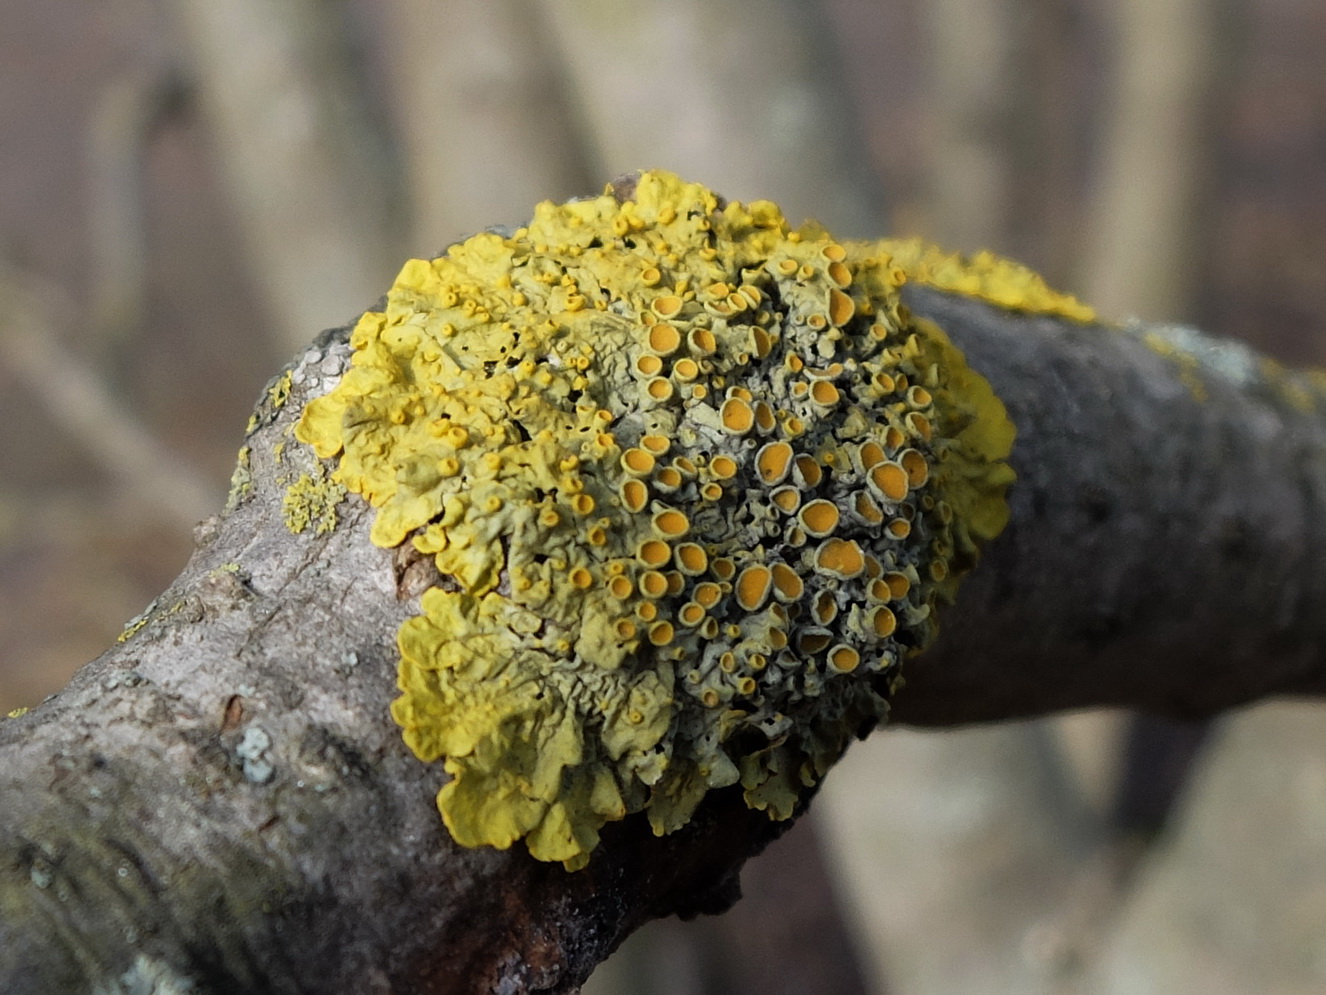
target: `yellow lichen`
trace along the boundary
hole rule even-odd
[[[1198,402],[1204,402],[1208,396],[1207,388],[1200,375],[1201,365],[1196,355],[1183,349],[1167,338],[1157,332],[1149,332],[1143,336],[1143,340],[1148,347],[1158,354],[1172,361],[1177,367],[1179,380],[1187,389],[1191,397]],[[1266,360],[1268,364],[1274,361]]]
[[[21,706],[8,711],[5,716],[6,719],[16,719],[25,715],[30,711],[30,707],[26,706]]]
[[[150,624],[162,621],[182,612],[191,606],[189,599],[179,598],[166,607],[161,604],[160,599],[155,599],[140,613],[128,621],[116,639],[117,644],[126,642]]]
[[[370,537],[384,548],[408,542],[432,557],[447,583],[423,593],[422,614],[402,626],[396,720],[419,758],[443,761],[452,777],[437,799],[445,823],[460,844],[505,847],[523,838],[534,857],[583,866],[604,823],[644,810],[657,834],[682,827],[709,790],[740,783],[749,805],[785,819],[853,738],[881,719],[903,660],[931,643],[936,609],[1005,520],[1012,429],[995,394],[934,325],[910,319],[898,300],[899,269],[878,245],[839,245],[814,225],[794,231],[771,202],[725,203],[704,187],[653,171],[642,174],[630,195],[539,206],[531,223],[509,235],[478,234],[437,259],[408,261],[379,312],[365,313],[352,333],[353,363],[335,390],[306,405],[296,436],[339,464],[333,478],[377,508]]]
[[[1185,386],[1194,400],[1204,402],[1210,398],[1212,389],[1221,384],[1267,398],[1302,415],[1312,415],[1326,409],[1326,372],[1318,370],[1291,370],[1273,359],[1260,356],[1241,343],[1213,339],[1188,326],[1132,322],[1124,327],[1149,348],[1172,364],[1180,384]]]
[[[284,523],[292,533],[302,533],[312,526],[315,534],[324,534],[334,530],[338,521],[336,507],[345,497],[347,492],[344,485],[333,479],[324,476],[315,480],[309,473],[304,473],[287,488],[282,504]]]
[[[149,609],[129,621],[124,627],[116,639],[116,643],[123,643],[127,641],[150,622],[152,617],[151,612],[151,605]]]
[[[251,448],[245,444],[238,452],[235,468],[232,474],[225,509],[226,514],[231,512],[248,498],[252,491]]]
[[[278,411],[283,407],[289,398],[292,387],[292,370],[287,369],[284,373],[273,382],[267,391],[267,399],[273,412]]]
[[[898,270],[895,279],[898,283],[910,281],[984,300],[1005,309],[1057,316],[1084,323],[1098,320],[1094,309],[1070,295],[1051,289],[1040,275],[1026,266],[986,251],[968,257],[946,251],[919,238],[883,240],[872,244],[874,251],[889,255]]]

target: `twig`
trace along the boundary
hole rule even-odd
[[[136,335],[142,328],[149,251],[143,201],[144,159],[151,131],[179,92],[177,79],[169,72],[131,74],[109,82],[97,96],[88,130],[86,161],[89,223],[88,247],[91,257],[90,311],[99,349],[110,349]]]
[[[531,203],[581,194],[594,189],[578,124],[566,99],[565,84],[546,33],[540,30],[541,6],[529,0],[457,0],[443,5],[430,0],[395,0],[383,7],[394,38],[399,40],[400,52],[389,61],[397,93],[396,127],[401,135],[411,209],[412,243],[415,252],[429,252],[495,222],[521,217]]]
[[[884,229],[883,196],[871,174],[856,118],[838,78],[840,71],[820,6],[800,0],[684,0],[614,5],[608,17],[602,5],[584,0],[558,0],[543,5],[584,113],[599,173],[610,176],[645,167],[663,167],[706,178],[733,199],[774,198],[796,219],[812,214],[841,235],[873,235]]]
[[[337,21],[323,6],[302,0],[235,0],[222,4],[204,0],[173,0],[167,5],[175,11],[189,46],[201,104],[213,130],[224,177],[250,253],[250,272],[259,286],[283,350],[303,346],[309,328],[336,325],[359,312],[380,293],[398,262],[392,205],[391,155],[383,155],[380,131],[363,108]]]
[[[190,528],[215,508],[216,488],[209,486],[185,460],[165,449],[132,413],[125,408],[90,367],[67,349],[62,349],[47,316],[42,297],[22,276],[0,270],[0,360],[28,386],[31,394],[59,426],[80,443],[103,470],[127,489],[137,500],[183,528]]]

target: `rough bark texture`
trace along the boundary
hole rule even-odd
[[[735,896],[735,871],[780,830],[729,790],[711,797],[685,831],[657,840],[639,816],[609,828],[587,871],[571,874],[513,851],[463,850],[450,841],[433,805],[443,772],[410,756],[386,713],[394,692],[395,630],[417,608],[418,568],[367,542],[368,516],[357,497],[343,501],[334,531],[290,533],[282,503],[288,483],[323,472],[289,433],[304,399],[327,389],[348,355],[345,328],[323,336],[296,363],[286,401],[283,380],[265,397],[249,439],[251,483],[236,489],[231,510],[200,525],[194,559],[124,640],[82,671],[62,694],[0,727],[0,990],[7,992],[570,992],[626,933],[650,917],[722,910]],[[937,647],[912,663],[895,711],[901,721],[942,725],[1114,702],[1179,714],[1203,714],[1271,693],[1326,691],[1321,645],[1325,623],[1326,426],[1281,399],[1288,393],[1234,348],[1197,367],[1168,358],[1132,334],[1010,316],[969,301],[916,289],[909,303],[944,327],[1001,394],[1019,431],[1012,522],[965,585]]]
[[[1205,363],[1177,361],[1146,343],[1144,336],[1049,320],[997,318],[982,304],[914,287],[905,293],[915,309],[943,326],[1004,401],[1019,432],[1011,459],[1019,478],[1009,494],[1012,520],[962,588],[935,647],[908,667],[906,688],[895,700],[895,720],[928,725],[1003,719],[1079,707],[1119,704],[1182,717],[1204,716],[1265,695],[1326,692],[1326,422],[1295,407],[1285,395],[1294,384],[1235,343],[1208,343]]]

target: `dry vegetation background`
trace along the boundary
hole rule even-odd
[[[536,200],[593,192],[615,174],[648,165],[672,168],[736,198],[773,197],[795,218],[814,215],[844,236],[915,232],[968,251],[986,246],[1028,262],[1112,314],[1189,321],[1296,363],[1326,363],[1326,12],[1318,0],[105,0],[0,0],[0,711],[39,700],[100,651],[183,564],[193,523],[220,506],[247,412],[267,377],[320,328],[348,320],[383,293],[400,263],[491,223],[520,222]],[[721,920],[651,925],[594,976],[589,991],[610,993],[1319,992],[1326,982],[1326,734],[1317,705],[1268,705],[1205,727],[1101,714],[936,735],[889,731],[856,748],[797,829],[746,870],[747,901]]]

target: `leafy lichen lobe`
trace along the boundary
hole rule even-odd
[[[949,252],[919,238],[884,240],[874,244],[877,249],[888,253],[910,280],[946,291],[980,299],[1006,309],[1059,317],[1082,323],[1098,321],[1095,309],[1072,296],[1049,287],[1038,273],[1022,264],[983,250],[971,256]]]
[[[852,740],[883,717],[903,660],[934,639],[936,610],[1005,521],[1012,428],[997,397],[934,325],[913,320],[897,300],[905,275],[880,244],[840,244],[813,224],[793,230],[771,202],[731,203],[667,173],[644,172],[629,195],[538,206],[530,224],[508,235],[478,234],[437,259],[407,262],[381,311],[365,313],[352,335],[353,364],[336,389],[306,406],[296,434],[323,458],[340,457],[334,478],[377,508],[371,539],[385,548],[411,541],[448,581],[423,593],[421,614],[402,626],[396,722],[421,760],[443,759],[451,778],[438,797],[444,821],[460,844],[506,847],[522,837],[536,858],[583,866],[604,823],[643,810],[659,835],[683,826],[707,791],[740,783],[749,805],[785,819]]]

